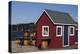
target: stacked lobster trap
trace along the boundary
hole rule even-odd
[[[31,33],[30,33],[27,31],[25,31],[23,35],[24,36],[19,37],[16,39],[16,43],[18,47],[22,46],[26,46],[30,45],[35,46],[36,39],[34,38],[35,36],[35,32]]]

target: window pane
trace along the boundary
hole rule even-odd
[[[44,28],[43,33],[44,35],[48,35],[48,27],[44,27],[43,30]]]
[[[73,28],[71,28],[70,31],[71,34],[73,34]]]
[[[58,35],[61,35],[61,28],[58,28]]]

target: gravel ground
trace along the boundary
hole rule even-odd
[[[23,52],[28,52],[39,51],[39,49],[37,47],[33,46],[28,46],[30,45],[26,46],[18,47],[16,43],[16,41],[12,41],[12,53]]]
[[[25,52],[30,52],[43,51],[47,51],[51,50],[49,51],[54,50],[54,51],[57,50],[70,50],[75,48],[64,48],[52,49],[40,50],[36,47],[34,46],[29,46],[31,45],[26,46],[18,47],[16,43],[16,41],[12,41],[12,53],[16,53]]]

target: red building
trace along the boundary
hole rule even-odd
[[[42,13],[39,18],[36,22],[36,45],[37,47],[41,46],[41,42],[44,40],[48,41],[48,48],[57,48],[68,47],[74,45],[75,45],[75,22],[69,14],[67,13],[56,11],[45,9]]]

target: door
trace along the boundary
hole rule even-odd
[[[63,41],[63,43],[64,47],[69,46],[69,37],[68,32],[69,34],[68,27],[69,26],[64,26],[63,30],[64,29]]]

